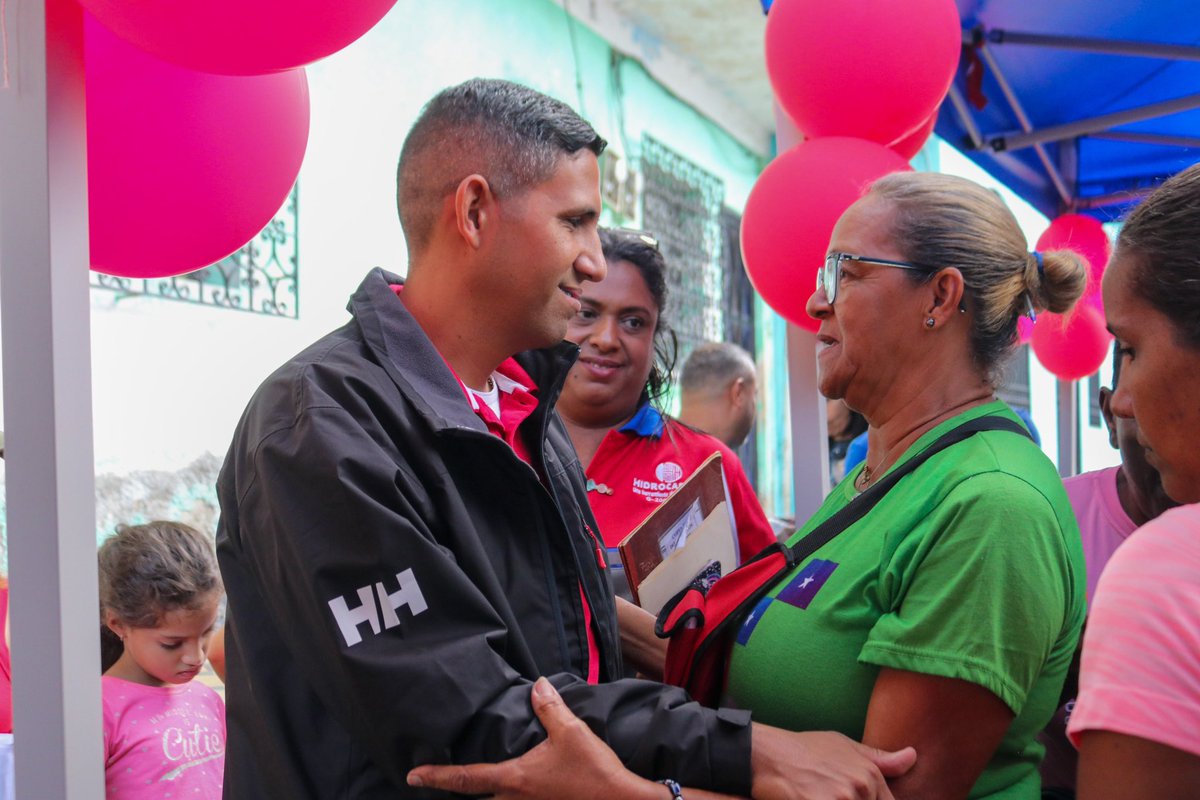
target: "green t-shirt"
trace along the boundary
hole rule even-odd
[[[731,654],[727,704],[753,709],[756,721],[794,730],[836,730],[856,739],[862,738],[868,705],[880,666],[961,679],[986,687],[1010,707],[1016,716],[990,763],[970,793],[969,798],[1038,798],[1040,783],[1037,768],[1044,751],[1034,738],[1054,713],[1084,618],[1085,569],[1078,529],[1060,479],[1052,464],[1031,441],[1007,431],[986,431],[938,453],[897,484],[872,511],[802,563],[761,602],[741,628]],[[969,410],[926,433],[904,454],[903,462],[954,426],[989,413],[1018,418],[999,400]],[[836,487],[813,518],[791,540],[792,544],[853,499],[858,468]]]

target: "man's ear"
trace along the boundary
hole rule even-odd
[[[727,391],[727,396],[730,406],[736,408],[740,407],[745,401],[745,397],[749,389],[748,382],[745,377],[738,377],[731,382]]]
[[[454,194],[454,209],[457,234],[471,247],[477,249],[482,245],[485,228],[495,220],[497,199],[486,179],[478,174],[472,174],[461,180]]]
[[[1119,448],[1115,418],[1112,412],[1111,407],[1112,390],[1107,387],[1103,387],[1099,388],[1098,403],[1107,429],[1110,446],[1115,449]]]
[[[965,283],[961,273],[956,267],[947,267],[937,272],[930,281],[928,285],[932,295],[927,313],[927,318],[933,318],[940,325],[946,324],[959,314],[965,291]]]

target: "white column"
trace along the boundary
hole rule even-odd
[[[100,800],[104,795],[98,645],[97,582],[91,404],[85,113],[83,87],[81,8],[71,0],[7,3],[9,88],[0,90],[0,290],[3,355],[11,625],[14,693],[15,786],[18,797],[33,800]]]
[[[1058,469],[1061,477],[1069,477],[1079,473],[1079,414],[1078,387],[1076,382],[1059,379],[1057,383],[1057,411]]]
[[[788,325],[788,340],[789,396],[792,428],[791,433],[794,479],[795,515],[797,526],[801,526],[819,507],[829,490],[830,478],[826,416],[826,400],[818,392],[816,349],[817,345],[815,334],[793,325]]]

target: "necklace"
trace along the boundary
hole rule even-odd
[[[903,436],[894,442],[892,446],[885,450],[874,468],[865,462],[862,471],[855,482],[855,486],[861,491],[871,484],[872,480],[877,477],[876,472],[880,470],[887,461],[888,456],[891,450],[898,445],[910,443],[943,420],[947,419],[963,410],[987,399],[982,397],[972,397],[924,420],[912,428]]]
[[[487,379],[485,393],[490,393],[494,390],[495,386],[493,378],[489,375]]]
[[[864,463],[863,469],[856,482],[860,489],[864,488],[869,485],[875,476],[874,471],[869,464]],[[880,467],[885,463],[887,456],[887,452],[885,452],[880,460],[877,464],[876,469]]]

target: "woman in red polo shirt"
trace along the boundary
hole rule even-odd
[[[615,571],[621,568],[616,552],[617,544],[714,452],[720,451],[743,562],[774,541],[772,530],[736,455],[720,440],[680,423],[657,408],[654,403],[666,394],[676,353],[675,335],[663,319],[667,296],[664,259],[655,240],[645,233],[601,228],[600,237],[609,272],[602,282],[585,284],[580,308],[566,336],[581,346],[580,356],[569,374],[557,404],[587,476],[588,496]],[[618,590],[624,590],[624,580],[618,580]]]

